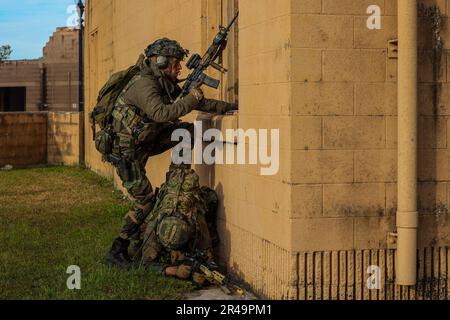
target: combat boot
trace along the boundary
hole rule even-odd
[[[127,268],[127,269],[132,267],[132,261],[128,254],[128,247],[131,241],[118,237],[114,241],[110,250],[107,254],[105,258],[105,264],[110,266],[114,266],[122,268]]]

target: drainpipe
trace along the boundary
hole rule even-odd
[[[418,222],[417,199],[417,121],[417,51],[417,0],[398,0],[398,31],[399,35],[398,88],[398,209],[396,218],[397,232],[396,283],[400,285],[409,286],[415,285],[417,280],[417,234]]]
[[[79,135],[80,133],[79,142],[79,164],[84,167],[85,163],[85,126],[84,87],[84,47],[83,43],[84,39],[84,22],[83,15],[85,11],[85,7],[83,1],[79,0],[77,5],[77,9],[79,17],[79,61],[78,59],[79,67],[79,105],[80,119],[79,128],[80,126]]]
[[[40,100],[39,111],[43,111],[47,109],[46,106],[47,105],[46,98],[46,72],[45,65],[42,63],[40,63]]]

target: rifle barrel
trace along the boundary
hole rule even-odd
[[[226,29],[226,32],[228,32],[231,28],[234,23],[238,17],[239,13],[239,11],[238,11],[231,22],[230,23]]]

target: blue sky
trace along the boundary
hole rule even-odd
[[[10,44],[13,51],[10,59],[34,59],[42,56],[42,50],[44,46],[57,27],[63,27],[70,23],[74,23],[77,16],[73,6],[78,0],[0,0],[0,45]]]

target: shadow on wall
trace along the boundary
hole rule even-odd
[[[230,243],[231,239],[230,234],[226,226],[225,212],[223,187],[221,182],[219,182],[215,190],[218,196],[219,201],[216,218],[217,220],[217,230],[219,234],[219,239],[220,241],[218,246],[215,250],[215,255],[217,258],[217,263],[223,268],[227,269],[226,261],[229,261],[230,257]],[[215,179],[214,174],[214,170],[212,170],[212,181],[216,180]]]
[[[221,182],[219,182],[215,190],[219,198],[219,205],[217,213],[217,227],[220,239],[220,243],[215,249],[215,254],[218,264],[222,269],[227,271],[227,276],[233,281],[237,282],[241,287],[250,292],[255,292],[250,284],[244,280],[247,276],[241,271],[241,267],[231,255],[232,248],[238,246],[245,246],[245,243],[237,244],[232,243],[232,241],[237,241],[232,236],[226,224],[226,209],[224,205],[225,195],[223,191],[223,187]],[[214,181],[214,170],[212,170],[212,181]]]
[[[447,143],[447,125],[445,116],[449,101],[444,100],[442,94],[442,83],[446,82],[443,46],[441,35],[444,20],[438,7],[420,5],[419,10],[419,39],[423,40],[419,42],[419,83],[418,112],[419,116],[418,139],[418,194],[419,228],[426,232],[419,232],[419,236],[428,234],[431,238],[427,239],[419,239],[420,246],[436,246],[442,236],[438,231],[444,217],[448,221],[448,205],[446,181],[448,181],[448,170],[446,156],[448,147]]]

